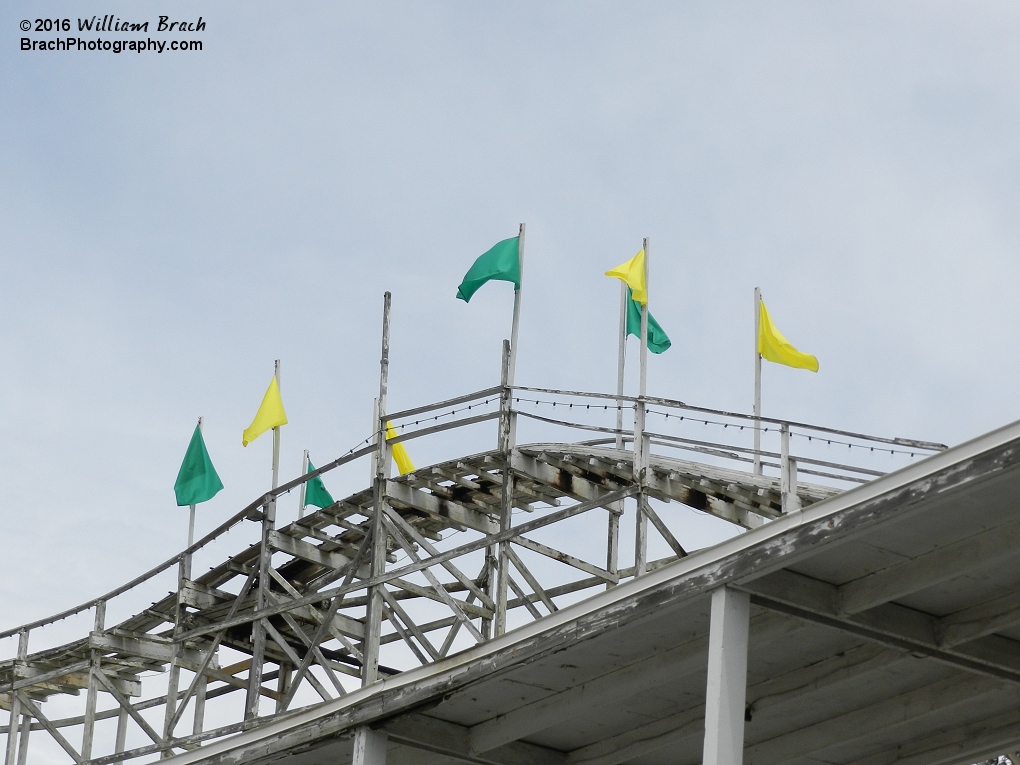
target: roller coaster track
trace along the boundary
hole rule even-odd
[[[752,529],[945,447],[918,441],[871,436],[690,406],[678,401],[502,385],[379,418],[376,434],[341,457],[262,495],[191,547],[110,593],[68,610],[0,633],[8,652],[0,664],[0,705],[9,719],[0,729],[8,764],[48,760],[98,764],[167,757],[264,724],[416,666],[430,664],[687,555],[684,526],[692,511],[708,515]],[[496,449],[444,461],[401,476],[389,475],[392,444],[488,423],[497,425]],[[312,477],[371,461],[373,481],[367,488],[285,525],[277,525],[277,501]],[[544,435],[568,429],[595,440],[516,444],[518,426]],[[47,647],[37,645],[61,619],[80,626],[80,638]],[[174,589],[144,609],[137,601],[169,581]],[[777,448],[756,452],[748,445],[755,427]],[[194,575],[195,555],[221,555],[216,566]],[[244,528],[258,533],[255,545],[230,550]],[[634,428],[622,429],[613,421],[621,411],[634,419]],[[108,616],[115,606],[134,614],[113,624]],[[396,424],[396,438],[382,437],[387,418]],[[621,542],[633,545],[634,554],[621,555]],[[750,468],[756,458],[764,465],[760,474]]]

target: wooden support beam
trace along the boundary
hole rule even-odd
[[[92,633],[89,638],[89,647],[93,650],[120,653],[135,656],[167,664],[174,659],[173,640],[161,638],[150,635],[143,637],[126,637],[112,633]],[[197,650],[182,648],[177,655],[184,661],[196,664],[201,663],[205,653]]]
[[[340,553],[325,551],[316,546],[302,540],[287,535],[271,529],[268,533],[268,543],[272,548],[309,562],[336,570],[341,570],[351,562],[350,558]]]
[[[481,754],[473,753],[470,748],[469,727],[419,714],[410,714],[388,722],[383,726],[392,742],[406,746],[443,755],[452,759],[482,765],[565,765],[566,758],[563,753],[548,748],[522,742],[515,742]]]
[[[1020,643],[993,635],[954,647],[945,647],[939,641],[939,620],[929,615],[891,603],[876,607],[866,612],[850,616],[838,611],[839,592],[836,586],[787,570],[780,570],[739,586],[752,595],[752,601],[757,605],[823,624],[894,647],[924,655],[955,667],[1020,684]]]
[[[839,609],[845,613],[855,614],[915,592],[959,577],[974,569],[995,565],[1003,556],[1014,554],[1020,546],[1020,521],[991,529],[900,563],[845,584],[839,588]]]
[[[388,480],[386,484],[386,496],[392,501],[420,511],[436,519],[447,521],[456,527],[472,529],[486,534],[498,532],[498,523],[487,515],[474,508],[416,489],[403,482]]]
[[[987,602],[951,614],[940,619],[938,629],[941,645],[948,647],[960,645],[1010,627],[1020,622],[1020,592],[1014,592]]]

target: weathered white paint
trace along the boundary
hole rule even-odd
[[[367,726],[360,726],[355,730],[353,756],[353,765],[386,765],[387,735],[385,731],[379,730],[374,730]]]
[[[742,765],[747,676],[747,661],[750,609],[750,595],[724,586],[712,591],[705,720],[704,765]]]

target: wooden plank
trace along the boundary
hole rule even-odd
[[[389,499],[425,513],[434,518],[448,522],[455,527],[468,528],[488,534],[498,531],[498,524],[488,516],[476,509],[415,489],[404,483],[396,481],[386,481],[386,494]]]
[[[109,633],[92,633],[89,638],[89,645],[91,649],[103,651],[122,653],[168,664],[174,659],[174,644],[172,640],[158,638],[154,636],[138,637],[131,638]],[[184,661],[196,664],[201,663],[204,656],[203,652],[197,650],[181,648],[176,655]]]
[[[340,553],[330,552],[325,551],[316,546],[271,529],[268,533],[268,543],[272,548],[309,562],[339,571],[351,562],[350,558]]]
[[[963,674],[951,677],[865,706],[786,733],[746,749],[744,762],[748,765],[777,765],[793,761],[823,749],[874,735],[879,732],[907,725],[932,714],[943,714],[956,706],[973,704],[977,697],[1001,689],[1002,684],[992,679]]]

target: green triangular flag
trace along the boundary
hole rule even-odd
[[[334,500],[324,485],[320,476],[317,476],[307,481],[304,502],[305,506],[311,505],[320,508],[324,508],[334,504]],[[309,460],[308,469],[308,473],[314,472],[315,468]]]
[[[499,280],[512,282],[516,289],[520,290],[519,237],[513,237],[499,242],[477,259],[465,276],[458,289],[457,298],[469,302],[474,293],[489,280]]]
[[[222,489],[223,485],[212,463],[206,448],[200,427],[196,426],[174,486],[175,493],[178,507],[202,503],[210,499]]]
[[[648,319],[648,349],[653,353],[660,354],[671,346],[671,341],[658,323],[649,312]],[[628,289],[627,333],[640,339],[641,333],[641,305],[631,297],[631,290]]]

